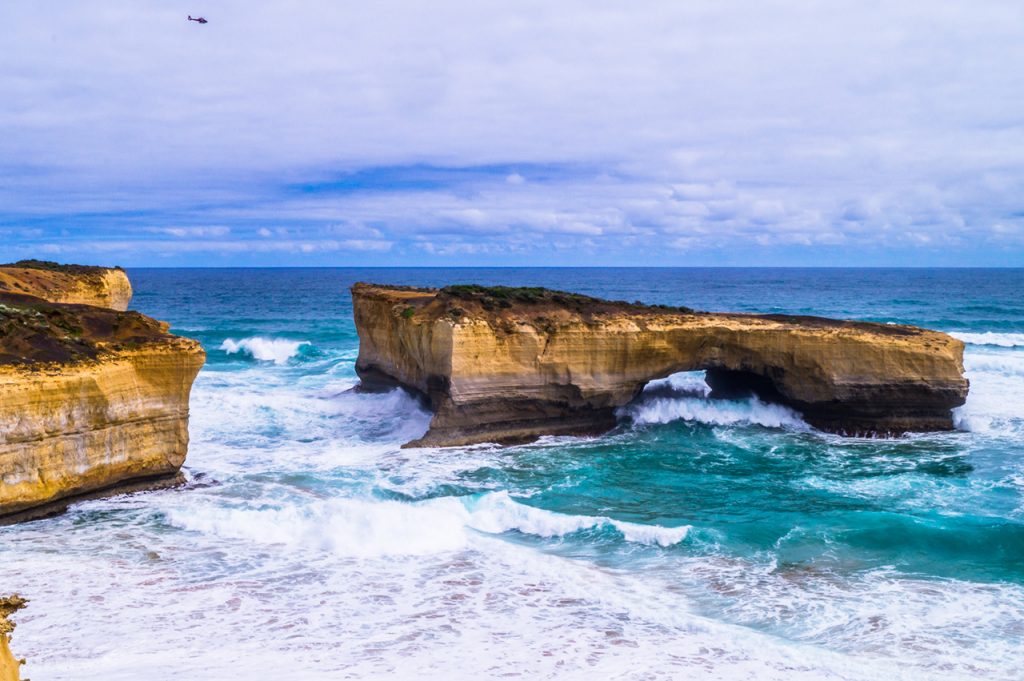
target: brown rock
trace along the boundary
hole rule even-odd
[[[76,265],[61,265],[50,261],[24,260],[8,265],[0,265],[0,292],[29,295],[51,302],[92,305],[122,311],[126,310],[132,296],[132,287],[126,274],[122,269]]]
[[[176,477],[186,455],[188,440],[188,403],[191,385],[206,357],[198,342],[169,334],[167,325],[135,312],[121,312],[93,306],[52,303],[31,296],[0,293],[0,523],[26,519],[60,510],[70,498],[151,484]]]
[[[615,426],[617,409],[635,398],[648,382],[681,371],[706,370],[713,397],[752,393],[799,410],[810,424],[825,430],[850,434],[882,434],[953,428],[951,409],[964,403],[969,383],[963,376],[963,344],[946,334],[910,327],[806,317],[698,313],[691,310],[620,303],[540,289],[514,289],[465,286],[434,290],[356,284],[352,290],[360,349],[356,368],[366,389],[400,384],[425,396],[435,413],[428,433],[411,446],[450,446],[488,441],[520,443],[542,435],[598,433]]]

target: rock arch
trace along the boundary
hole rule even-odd
[[[424,395],[435,413],[427,434],[411,446],[449,446],[488,441],[521,443],[546,434],[593,434],[615,426],[617,409],[637,397],[648,382],[681,371],[705,370],[714,395],[729,396],[748,391],[799,410],[811,426],[845,434],[882,434],[953,428],[951,410],[964,402],[968,387],[962,364],[963,343],[945,334],[911,327],[793,316],[718,314],[614,302],[540,289],[465,288],[415,289],[357,284],[352,291],[360,349],[356,368],[366,387],[400,385]]]

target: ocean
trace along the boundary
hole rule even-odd
[[[173,331],[201,340],[209,357],[193,388],[186,487],[79,503],[59,517],[0,529],[0,586],[32,601],[19,615],[13,646],[33,681],[205,679],[787,679],[1022,679],[1024,671],[1024,270],[969,269],[132,269],[133,308],[171,323]],[[949,332],[965,341],[970,396],[956,414],[957,431],[887,439],[845,438],[813,430],[793,411],[753,400],[710,401],[699,374],[676,374],[623,410],[616,430],[596,438],[547,438],[524,446],[402,450],[399,445],[424,433],[430,416],[405,393],[354,394],[357,342],[348,288],[355,281],[418,285],[468,283],[545,286],[603,297],[726,311],[807,314],[920,325]]]

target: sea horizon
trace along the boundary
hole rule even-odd
[[[1024,270],[1023,266],[916,266],[912,265],[890,266],[752,266],[713,265],[695,266],[590,265],[518,265],[484,266],[471,265],[457,266],[435,265],[306,265],[302,266],[246,265],[151,266],[124,266],[123,269],[143,270],[154,269],[357,269],[383,269],[465,270],[518,269],[639,269],[662,270],[699,270],[703,269],[738,270],[762,269],[797,270],[990,270]]]

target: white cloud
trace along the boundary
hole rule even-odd
[[[142,248],[157,254],[199,253],[203,252],[238,253],[301,253],[306,254],[343,251],[385,252],[391,249],[393,244],[388,241],[354,240],[337,241],[333,240],[303,241],[284,240],[276,241],[248,241],[244,240],[218,241],[151,240],[143,242],[135,240],[104,240],[88,242],[45,242],[17,248],[21,250],[51,254],[86,253],[132,253]]]
[[[0,71],[0,221],[26,249],[58,244],[50,227],[33,233],[40,221],[66,219],[70,252],[121,245],[124,252],[149,253],[156,234],[164,252],[271,253],[394,252],[406,245],[423,252],[456,254],[550,252],[556,242],[572,250],[659,252],[663,243],[688,252],[734,246],[867,246],[890,249],[1020,244],[1024,189],[1024,94],[1016,65],[1024,64],[1024,4],[1008,0],[977,3],[938,0],[891,3],[720,0],[619,6],[574,0],[552,3],[533,0],[489,6],[468,2],[303,3],[219,1],[204,27],[186,22],[177,9],[156,0],[121,4],[86,0],[70,3],[12,3],[0,24],[5,66]],[[492,168],[433,186],[375,184],[331,189],[330,180],[359,169],[422,165]],[[322,181],[322,191],[295,191]]]
[[[353,239],[340,242],[339,247],[345,250],[361,251],[384,252],[391,250],[393,243],[385,240],[367,240]]]
[[[159,234],[165,234],[181,238],[188,237],[194,238],[215,237],[221,237],[225,236],[231,232],[231,228],[224,226],[204,226],[202,227],[171,227],[149,228],[146,231]]]

